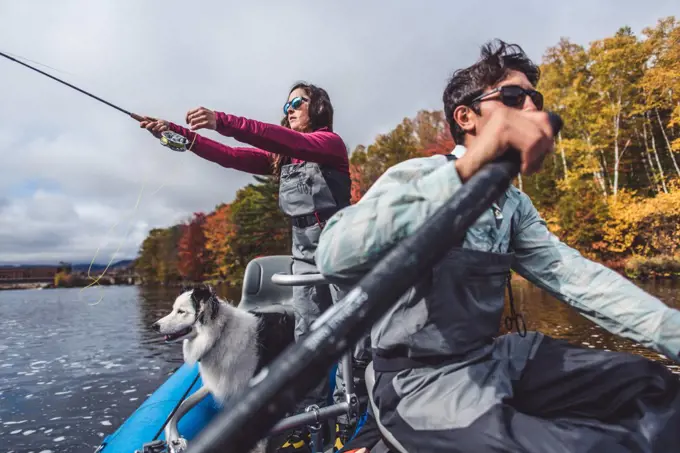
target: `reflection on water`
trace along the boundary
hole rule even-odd
[[[658,353],[626,339],[612,335],[581,315],[567,304],[560,302],[550,295],[522,279],[513,280],[512,288],[517,312],[521,311],[524,315],[528,330],[536,330],[556,338],[560,338],[584,347],[633,352],[664,363],[675,372],[680,372],[680,367]],[[638,286],[657,297],[669,306],[680,309],[680,282],[660,281],[658,282],[637,282]],[[509,313],[506,305],[506,315]]]
[[[152,392],[182,363],[181,346],[165,344],[148,326],[167,313],[177,293],[176,289],[132,287],[106,287],[85,290],[71,289],[12,291],[0,291],[0,435],[3,452],[92,452],[105,435],[112,433],[137,407]],[[589,347],[631,351],[671,364],[658,355],[628,341],[614,337],[579,315],[572,309],[524,282],[515,282],[513,286],[517,307],[526,315],[527,327]],[[672,306],[679,307],[677,297],[680,285],[664,282],[640,285]],[[238,301],[238,292],[221,289],[220,295]],[[104,300],[93,305],[101,296]]]

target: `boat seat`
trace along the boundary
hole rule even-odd
[[[371,408],[380,432],[385,442],[389,445],[390,449],[395,450],[399,453],[408,453],[406,449],[402,446],[386,428],[381,424],[379,411],[373,399],[373,389],[375,385],[375,375],[373,366],[373,362],[370,362],[365,371],[365,380],[368,392]]]
[[[277,273],[292,273],[293,258],[288,255],[275,255],[255,258],[249,262],[245,270],[243,282],[241,300],[238,306],[249,311],[256,310],[260,312],[287,312],[292,314],[291,306],[283,306],[282,304],[291,300],[293,296],[292,287],[279,285],[272,282],[272,276]]]

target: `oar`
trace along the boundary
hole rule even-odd
[[[301,342],[291,345],[268,367],[252,380],[256,383],[233,402],[233,406],[218,415],[189,446],[188,453],[247,453],[300,400],[325,377],[328,369],[339,360],[344,351],[356,343],[407,290],[414,285],[453,247],[461,243],[467,230],[492,203],[506,190],[520,170],[520,156],[515,150],[508,150],[501,159],[486,165],[470,179],[412,235],[404,239],[387,254],[346,296],[323,315],[324,322],[310,332]],[[561,130],[562,121],[558,115],[549,113],[554,136]]]

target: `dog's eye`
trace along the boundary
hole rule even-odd
[[[177,312],[179,314],[184,314],[185,312],[184,310],[178,309]]]

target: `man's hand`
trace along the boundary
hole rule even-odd
[[[157,138],[161,138],[161,133],[169,129],[169,124],[166,120],[161,120],[146,116],[144,116],[140,123],[140,127],[146,129],[153,135]]]
[[[202,128],[216,130],[216,116],[214,111],[207,109],[203,107],[199,107],[188,111],[186,117],[186,121],[189,126],[191,130],[197,130]]]
[[[508,108],[504,108],[493,111],[489,119],[475,141],[464,155],[456,161],[456,168],[463,183],[477,172],[485,164],[494,160],[511,148],[517,150],[521,157],[521,174],[530,175],[536,172],[541,168],[544,158],[553,151],[554,143],[553,131],[546,112],[524,111]]]

